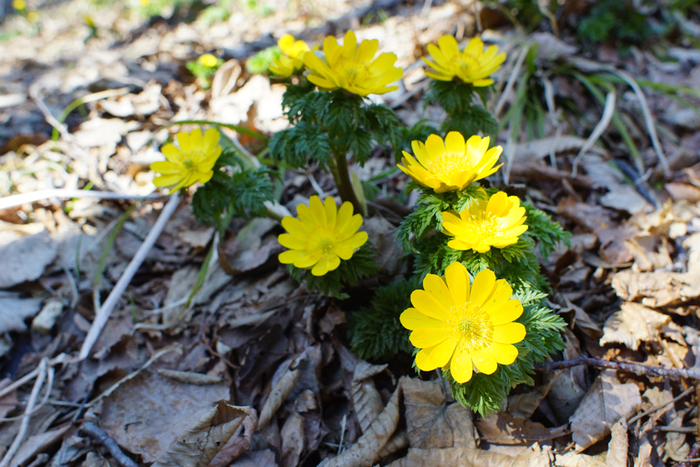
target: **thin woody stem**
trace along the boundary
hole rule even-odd
[[[586,365],[598,368],[619,370],[636,374],[642,376],[654,376],[684,379],[700,380],[700,372],[695,370],[668,368],[654,367],[633,363],[619,362],[594,359],[583,355],[573,359],[539,364],[536,365],[536,369],[545,372],[556,370],[569,368],[581,365]]]
[[[353,206],[355,213],[359,213],[364,216],[366,214],[355,193],[350,179],[347,162],[345,155],[340,153],[334,154],[335,162],[334,166],[332,170],[341,200],[350,202]]]

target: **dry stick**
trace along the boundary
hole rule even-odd
[[[616,99],[616,94],[614,90],[607,94],[603,113],[601,119],[585,142],[576,156],[572,164],[572,177],[576,177],[578,165],[580,160],[587,151],[592,147],[607,128],[611,121],[614,115]]]
[[[642,418],[646,416],[650,415],[659,411],[665,411],[678,401],[695,391],[694,387],[686,390],[667,403],[660,406],[655,406],[644,412],[638,414],[631,418],[627,422],[628,426],[632,426],[633,423]]]
[[[9,196],[0,199],[0,210],[8,209],[22,205],[52,198],[88,198],[111,199],[155,199],[165,197],[161,194],[137,195],[119,193],[71,189],[49,189],[39,191]]]
[[[502,109],[510,95],[517,80],[519,72],[526,57],[529,49],[529,44],[522,47],[515,64],[508,79],[506,86],[496,104],[493,114],[494,118],[498,119]]]
[[[21,446],[27,431],[30,417],[36,403],[40,391],[46,377],[46,372],[48,364],[46,358],[42,359],[38,369],[39,373],[31,392],[19,430],[11,446],[0,463],[0,467],[8,467],[11,461]]]
[[[110,438],[104,430],[92,422],[87,422],[79,429],[89,435],[93,438],[98,441],[106,447],[114,458],[124,467],[138,467],[138,465],[130,458],[124,454],[114,439]]]
[[[153,245],[163,230],[167,222],[177,207],[180,199],[178,194],[172,194],[170,199],[161,212],[155,224],[140,247],[115,286],[102,306],[98,311],[81,349],[79,356],[79,360],[83,360],[87,357],[114,309],[131,280],[145,259]]]
[[[652,367],[634,363],[618,362],[595,359],[582,355],[574,359],[537,364],[536,368],[542,371],[547,372],[555,370],[570,368],[575,366],[584,365],[592,366],[598,368],[618,370],[633,373],[642,376],[654,376],[700,380],[700,372],[694,370],[682,369],[670,369],[658,367]]]

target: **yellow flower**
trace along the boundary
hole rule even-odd
[[[529,229],[524,223],[526,219],[525,208],[520,207],[520,199],[516,196],[509,196],[503,192],[497,192],[488,200],[475,200],[469,208],[461,212],[458,216],[450,212],[442,212],[442,222],[445,233],[456,238],[448,242],[448,246],[456,250],[473,250],[480,253],[488,252],[491,247],[501,248],[517,243],[519,235]]]
[[[400,79],[403,75],[402,69],[393,66],[397,56],[392,53],[382,53],[374,60],[375,55],[378,50],[379,44],[377,40],[363,40],[358,47],[355,33],[349,30],[345,36],[343,45],[339,46],[335,38],[330,36],[324,40],[323,53],[307,53],[304,57],[304,63],[311,72],[307,79],[323,89],[330,90],[341,88],[357,95],[364,96],[371,94],[383,94],[398,89],[398,86],[386,86]]]
[[[284,264],[292,264],[297,268],[310,269],[313,276],[321,276],[336,269],[340,264],[340,260],[349,260],[357,249],[367,242],[368,236],[365,231],[357,232],[362,224],[362,218],[360,214],[353,215],[353,205],[349,202],[344,202],[338,211],[335,201],[332,197],[327,197],[324,205],[318,196],[312,196],[308,207],[300,204],[297,209],[298,219],[290,216],[284,217],[282,221],[282,225],[288,233],[280,234],[278,238],[280,244],[291,250],[279,254],[279,261]]]
[[[13,0],[12,5],[14,9],[19,11],[27,9],[26,8],[26,1],[24,0]]]
[[[505,53],[498,54],[498,47],[493,45],[484,50],[484,45],[480,38],[472,38],[461,53],[456,40],[452,35],[445,35],[438,39],[439,48],[432,44],[428,44],[428,51],[434,61],[430,61],[423,57],[423,61],[433,70],[426,70],[426,75],[434,79],[442,81],[451,81],[456,77],[466,83],[472,83],[476,88],[491,85],[494,81],[488,77],[500,68],[506,57]]]
[[[412,308],[405,310],[400,317],[401,324],[411,331],[410,340],[413,345],[421,350],[416,354],[416,366],[423,371],[431,371],[440,367],[450,370],[452,376],[458,383],[464,383],[472,379],[473,369],[485,374],[494,374],[498,364],[506,365],[512,364],[518,356],[518,349],[513,345],[523,340],[526,334],[525,328],[522,324],[514,322],[523,312],[522,304],[516,299],[511,299],[512,289],[504,279],[496,280],[495,274],[489,270],[484,270],[477,274],[470,289],[468,272],[461,263],[455,262],[447,267],[444,278],[429,273],[423,281],[424,290],[416,290],[411,295]]]
[[[199,63],[200,63],[206,67],[211,68],[215,67],[218,63],[218,60],[214,55],[210,54],[202,54],[198,59]]]
[[[298,73],[303,69],[304,65],[303,59],[306,53],[310,50],[308,45],[302,40],[295,40],[291,34],[286,34],[277,41],[283,55],[269,67],[271,71],[280,76],[287,78]]]
[[[39,16],[37,12],[31,11],[32,12],[28,12],[26,18],[30,23],[34,23],[38,22],[39,18]]]
[[[203,137],[200,129],[195,129],[192,133],[180,132],[176,136],[179,144],[179,148],[169,142],[160,149],[168,161],[158,161],[151,164],[151,169],[162,174],[154,179],[153,183],[158,187],[169,187],[171,193],[198,182],[205,183],[213,177],[213,167],[222,151],[222,147],[218,145],[220,134],[217,129],[208,129]]]
[[[466,144],[463,136],[457,132],[449,132],[444,142],[438,135],[430,135],[425,143],[413,141],[412,146],[416,159],[404,151],[403,166],[399,165],[400,169],[420,184],[431,188],[438,193],[463,189],[471,183],[484,178],[496,172],[502,164],[494,167],[502,151],[500,146],[488,149],[490,141],[489,137],[482,138],[476,135],[469,138]]]

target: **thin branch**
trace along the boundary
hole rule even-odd
[[[39,371],[37,379],[32,389],[19,430],[13,442],[0,463],[0,467],[8,467],[22,444],[27,431],[31,415],[33,411],[41,389],[46,378],[48,364],[46,358],[42,359],[38,369]]]
[[[53,198],[88,198],[111,199],[156,199],[165,197],[161,194],[137,195],[86,190],[56,189],[48,189],[39,191],[9,196],[0,199],[0,210],[8,209],[26,204]]]
[[[614,90],[607,94],[603,113],[601,119],[583,145],[572,163],[572,177],[576,177],[578,165],[581,158],[597,141],[607,128],[613,117],[615,112],[616,94]]]
[[[83,432],[89,435],[94,439],[98,441],[106,447],[114,458],[124,467],[138,467],[138,465],[122,451],[114,439],[110,438],[107,433],[96,424],[91,422],[87,422],[79,429]]]
[[[653,367],[634,363],[618,362],[594,359],[583,355],[573,359],[539,364],[535,367],[541,371],[546,372],[574,367],[574,366],[585,365],[603,369],[610,369],[628,372],[643,376],[654,376],[678,379],[690,379],[700,381],[700,372],[695,370],[681,369],[672,369],[657,367]]]
[[[113,310],[117,304],[126,288],[150,251],[155,242],[162,232],[167,222],[172,215],[179,204],[180,199],[178,194],[172,194],[170,199],[161,212],[155,224],[140,247],[104,303],[102,307],[96,312],[96,316],[82,346],[79,356],[80,361],[86,359],[107,322]]]

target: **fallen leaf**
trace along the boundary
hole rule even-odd
[[[275,455],[271,450],[267,449],[263,451],[248,451],[239,456],[234,463],[230,464],[230,467],[277,467],[278,464],[275,461]]]
[[[123,383],[113,392],[103,399],[100,421],[101,427],[122,446],[135,453],[141,454],[145,462],[154,462],[178,439],[190,440],[206,432],[206,425],[212,429],[216,426],[228,427],[229,419],[224,422],[220,417],[240,413],[228,406],[220,408],[221,414],[218,419],[211,405],[230,398],[230,391],[227,384],[203,385],[185,384],[157,374],[147,370]],[[178,438],[184,431],[199,429],[199,433],[192,431],[183,438]],[[220,448],[228,441],[227,437],[221,444]]]
[[[252,409],[245,407],[236,407],[221,401],[207,413],[199,417],[195,423],[189,426],[176,437],[173,443],[168,447],[166,452],[158,458],[152,467],[206,467],[209,463],[234,434],[245,418],[252,413]]]
[[[296,370],[287,370],[272,389],[261,410],[258,425],[258,430],[264,428],[269,422],[296,385],[300,378],[301,372]]]
[[[669,192],[674,201],[684,200],[694,204],[700,201],[700,188],[689,184],[681,183],[674,183],[671,182],[664,184],[664,188]]]
[[[28,329],[23,320],[35,316],[41,309],[42,299],[36,298],[29,298],[25,299],[15,298],[0,298],[0,334],[11,332],[20,332]]]
[[[479,419],[476,423],[477,428],[481,435],[481,438],[490,443],[504,445],[530,445],[537,442],[538,438],[544,440],[550,435],[549,430],[539,423],[524,419],[516,419],[512,415],[505,413],[498,413]]]
[[[373,376],[385,370],[388,365],[373,365],[361,360],[355,368],[351,385],[351,391],[354,409],[358,421],[363,432],[366,431],[371,423],[383,409],[384,405],[380,395],[372,379]]]
[[[67,431],[72,427],[72,423],[65,423],[54,429],[37,435],[31,436],[23,442],[19,450],[12,459],[9,465],[16,466],[23,466],[28,465],[31,460],[38,454],[48,450],[59,442]]]
[[[257,414],[253,411],[249,415],[245,417],[241,425],[231,438],[209,463],[208,467],[226,467],[230,465],[232,461],[236,459],[243,454],[250,448],[252,437],[255,431],[257,423]]]
[[[293,467],[297,465],[302,452],[304,448],[304,418],[295,412],[291,412],[280,432],[282,443],[281,457],[280,461],[282,467]]]
[[[603,335],[599,342],[601,346],[610,343],[617,343],[622,344],[632,350],[637,350],[639,346],[640,342],[653,342],[659,339],[659,333],[671,320],[670,316],[655,311],[637,303],[631,302],[625,302],[621,304],[621,309],[609,317],[606,321],[603,330]]]
[[[402,263],[403,251],[395,240],[396,232],[397,229],[388,221],[384,217],[375,216],[364,221],[364,229],[368,234],[369,241],[373,244],[376,251],[375,264],[380,268],[381,274],[392,276],[397,273]]]
[[[641,403],[641,398],[638,386],[633,383],[620,384],[613,372],[604,371],[596,380],[587,393],[571,419],[572,438],[576,445],[576,451],[580,452],[594,444],[609,434],[612,425],[621,419],[625,419],[633,415]]]
[[[535,444],[524,453],[518,447],[516,456],[470,448],[458,447],[439,449],[419,449],[409,448],[407,456],[391,463],[387,467],[424,467],[447,466],[473,467],[496,466],[519,467],[551,467],[553,455],[548,447],[542,449],[539,445]]]
[[[647,306],[656,308],[671,305],[677,305],[697,299],[700,295],[700,274],[694,273],[683,273],[661,272],[640,273],[629,270],[624,270],[614,275],[612,279],[612,286],[620,298],[629,301],[638,301]]]
[[[629,446],[628,433],[628,427],[625,419],[623,417],[613,426],[611,431],[612,435],[605,458],[605,465],[608,467],[627,467],[628,462],[627,462]]]
[[[525,388],[523,393],[508,396],[507,411],[513,418],[529,419],[536,410],[540,403],[548,394],[550,389],[561,373],[555,371],[552,376],[542,385],[538,385],[533,387]]]
[[[0,258],[3,258],[3,266],[0,270],[0,289],[10,288],[20,283],[37,280],[57,256],[57,245],[41,224],[33,224],[17,226],[0,221]]]

